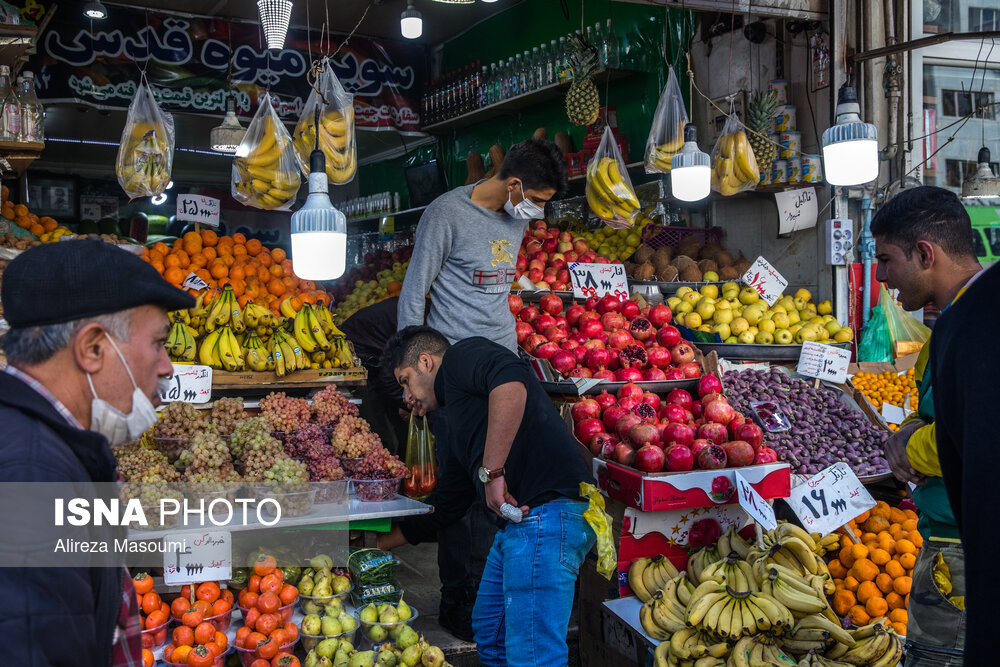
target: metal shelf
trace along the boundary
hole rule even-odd
[[[385,213],[357,218],[349,218],[346,223],[350,224],[361,223],[373,221],[377,221],[384,217],[399,217],[411,215],[418,213],[422,213],[428,206],[421,206],[418,207],[392,212]]]

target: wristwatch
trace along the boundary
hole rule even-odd
[[[478,479],[484,484],[490,483],[489,482],[505,475],[505,470],[503,466],[497,469],[491,470],[481,466],[478,470]]]

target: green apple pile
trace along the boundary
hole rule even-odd
[[[581,235],[598,255],[606,257],[613,261],[617,260],[622,261],[632,256],[642,243],[642,232],[646,225],[655,222],[651,219],[643,215],[638,215],[635,224],[632,228],[615,229],[605,226],[593,232],[586,232]]]
[[[666,301],[674,315],[674,323],[694,330],[718,334],[724,343],[763,344],[801,344],[807,341],[823,343],[840,343],[852,340],[855,332],[849,327],[841,326],[832,315],[832,304],[828,299],[814,305],[811,293],[805,289],[799,289],[793,296],[785,295],[778,299],[773,306],[769,306],[752,287],[739,285],[735,282],[725,282],[720,289],[717,285],[705,285],[698,291],[686,286],[679,289],[675,295]]]

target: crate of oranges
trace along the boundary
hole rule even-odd
[[[852,377],[851,381],[855,388],[867,398],[877,412],[881,413],[883,406],[887,403],[901,408],[908,412],[917,410],[919,397],[914,374],[915,369],[911,368],[901,373],[894,370],[887,370],[879,373],[859,372]],[[888,423],[889,429],[896,432],[899,428],[899,424]]]
[[[912,581],[912,572],[923,540],[917,529],[917,515],[913,510],[894,508],[880,500],[873,509],[860,515],[846,526],[846,530],[852,530],[861,543],[856,545],[841,528],[840,551],[835,551],[828,565],[836,589],[831,598],[831,606],[839,616],[848,618],[853,625],[861,626],[886,617],[897,633],[906,636],[907,609]]]

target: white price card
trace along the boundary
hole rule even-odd
[[[817,204],[815,187],[804,188],[777,193],[775,195],[779,218],[779,234],[784,234],[816,226],[817,217]]]
[[[573,285],[574,296],[578,298],[587,298],[593,296],[601,297],[609,294],[623,300],[629,297],[627,279],[623,264],[606,264],[573,262],[568,265]]]
[[[177,195],[176,212],[176,217],[178,221],[194,222],[217,228],[219,227],[220,211],[220,203],[218,199],[201,195],[189,194]]]
[[[903,408],[884,401],[881,414],[887,423],[900,424],[905,420],[907,413]]]
[[[758,256],[756,260],[742,277],[742,282],[756,290],[763,300],[772,305],[780,298],[784,290],[788,286],[788,281],[762,257]]]
[[[163,535],[164,544],[175,544],[180,547],[175,550],[165,549],[163,572],[165,585],[177,585],[197,582],[227,580],[232,577],[232,539],[229,531],[208,531],[201,533],[193,532]]]
[[[192,403],[206,403],[211,399],[212,381],[212,367],[200,365],[173,364],[174,373],[169,380],[161,384],[159,392],[161,400],[165,403],[176,401],[182,401]]]
[[[187,289],[202,290],[208,287],[207,283],[193,272],[190,272],[182,284],[183,289]]]
[[[829,534],[877,504],[848,465],[842,461],[825,469],[794,489],[787,501],[808,532],[817,532],[823,535]]]
[[[739,504],[745,510],[749,516],[766,530],[772,530],[777,527],[777,523],[773,507],[764,499],[738,471],[734,471]]]
[[[841,384],[845,382],[852,355],[850,350],[805,340],[802,345],[797,367],[798,373],[802,375]]]

